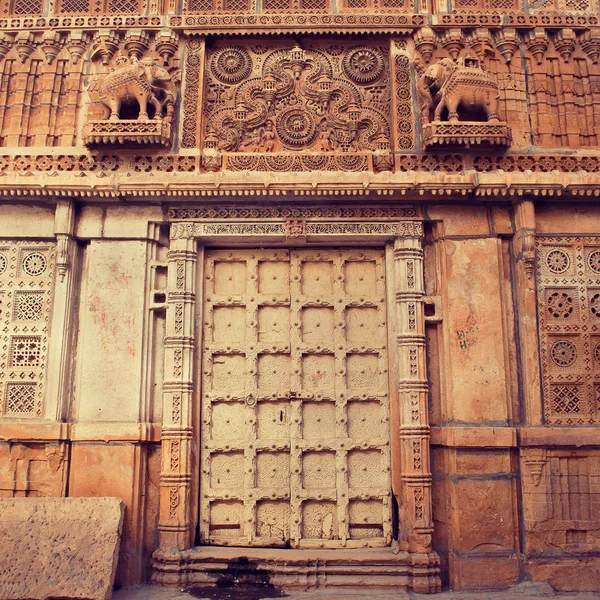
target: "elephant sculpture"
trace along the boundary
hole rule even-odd
[[[100,83],[98,88],[99,100],[109,111],[109,121],[118,121],[121,107],[124,102],[135,100],[139,103],[139,113],[138,120],[148,120],[148,105],[155,107],[154,119],[161,119],[165,108],[167,117],[173,114],[173,107],[177,97],[177,89],[176,84],[169,72],[150,57],[139,60],[121,57],[117,62],[117,68],[106,76]]]
[[[431,108],[435,106],[434,115],[434,121],[440,121],[444,108],[448,109],[448,121],[457,123],[459,105],[468,110],[477,107],[485,113],[488,122],[498,122],[499,89],[497,84],[490,75],[480,68],[478,59],[467,57],[460,59],[456,63],[449,58],[444,58],[426,68],[421,76],[418,87],[422,119],[424,123],[429,122]]]

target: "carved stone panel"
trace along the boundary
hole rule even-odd
[[[331,41],[313,40],[305,44],[285,40],[265,42],[259,41],[233,45],[225,41],[217,43],[207,51],[204,93],[203,145],[206,169],[219,168],[220,162],[214,160],[214,154],[227,153],[226,168],[234,170],[289,170],[294,161],[299,164],[297,170],[362,170],[355,167],[356,161],[368,164],[367,158],[373,155],[389,155],[391,144],[391,89],[388,51],[385,46],[358,44],[341,40]],[[384,166],[385,161],[375,160],[375,168],[388,171],[392,165]],[[264,154],[263,165],[257,153]],[[301,168],[297,155],[303,155]]]
[[[65,492],[67,470],[68,464],[68,448],[64,442],[53,442],[46,444],[26,444],[20,443],[0,444],[0,497],[62,496]]]
[[[39,418],[43,417],[43,390],[48,344],[48,325],[55,256],[53,243],[19,243],[3,241],[0,245],[0,322],[2,326],[0,333],[0,417]]]
[[[577,238],[571,237],[540,237],[536,239],[538,283],[538,305],[540,328],[545,417],[548,423],[574,425],[597,423],[600,415],[600,238],[594,237]]]
[[[204,544],[256,546],[335,547],[383,546],[391,542],[389,403],[387,370],[385,288],[383,252],[370,250],[214,250],[206,254],[205,277],[201,482],[201,539]]]
[[[560,548],[573,553],[594,550],[600,540],[600,514],[598,509],[600,497],[596,483],[600,474],[600,458],[597,451],[542,449],[535,448],[522,450],[521,460],[524,476],[522,480],[527,551],[547,552]]]

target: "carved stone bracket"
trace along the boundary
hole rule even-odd
[[[529,471],[532,482],[536,488],[540,485],[544,467],[547,461],[547,454],[546,449],[538,449],[540,450],[528,452],[524,457],[523,460]]]

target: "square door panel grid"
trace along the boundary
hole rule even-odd
[[[201,425],[201,540],[203,544],[248,546],[335,547],[358,547],[381,546],[391,543],[391,506],[388,367],[384,252],[379,250],[347,249],[307,250],[210,250],[205,253]]]

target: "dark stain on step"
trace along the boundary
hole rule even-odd
[[[194,597],[213,600],[260,600],[270,598],[282,598],[288,596],[283,591],[275,587],[271,582],[273,572],[257,568],[257,564],[250,561],[243,556],[228,564],[226,569],[219,571],[214,571],[210,574],[215,576],[215,586],[207,587],[192,587],[187,592]]]

